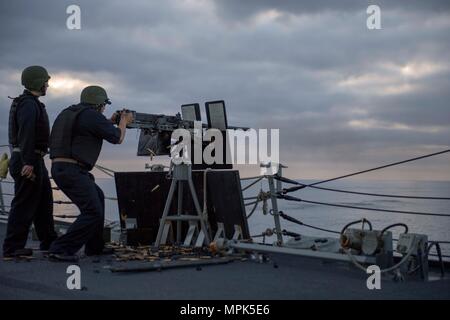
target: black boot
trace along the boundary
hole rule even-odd
[[[3,253],[3,256],[6,258],[16,257],[25,256],[32,256],[33,254],[33,250],[29,248],[24,248],[20,249],[17,249],[13,251]]]
[[[101,250],[103,251],[97,252],[87,252],[85,251],[86,256],[94,256],[107,255],[111,255],[116,251],[112,248],[106,247]]]
[[[62,253],[49,253],[48,257],[50,261],[57,262],[78,262],[79,258],[78,255],[70,255]]]

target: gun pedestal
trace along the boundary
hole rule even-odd
[[[162,216],[161,219],[155,243],[155,247],[159,247],[161,244],[165,244],[171,228],[171,221],[177,221],[177,242],[181,241],[181,221],[189,221],[189,228],[183,245],[190,246],[195,234],[198,231],[198,234],[196,238],[195,246],[202,246],[205,242],[210,243],[210,238],[207,226],[207,218],[202,214],[197,196],[192,179],[192,165],[183,163],[179,164],[172,164],[172,180]],[[183,199],[183,182],[186,181],[192,197],[195,209],[195,214],[182,215]],[[178,200],[177,215],[169,215],[169,212],[175,192],[178,187]],[[198,230],[198,224],[200,224],[200,229]]]

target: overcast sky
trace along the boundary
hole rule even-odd
[[[48,93],[42,100],[47,106],[51,121],[66,106],[78,102],[81,89],[86,85],[95,84],[106,87],[113,103],[106,115],[124,106],[143,112],[173,114],[178,112],[181,104],[195,102],[221,99],[225,100],[230,124],[261,128],[280,128],[281,161],[289,166],[287,173],[292,178],[325,178],[450,148],[450,1],[298,1],[239,0],[217,1],[195,0],[165,1],[28,1],[1,1],[0,11],[0,144],[7,143],[7,117],[10,101],[7,97],[21,93],[20,72],[28,65],[44,65],[52,76]],[[427,180],[450,179],[450,154],[435,157],[370,175],[363,178],[414,179]],[[124,145],[114,146],[105,143],[100,163],[117,170],[141,170],[149,159],[136,157],[137,133],[130,130]],[[68,30],[66,26],[66,7],[75,3],[81,7],[81,30]],[[368,3],[380,5],[382,30],[368,30],[366,24]],[[244,171],[242,175],[256,172],[254,167]],[[161,157],[153,162],[167,161]]]

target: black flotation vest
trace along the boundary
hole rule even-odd
[[[59,158],[73,158],[72,150],[73,134],[74,126],[79,115],[84,111],[90,108],[89,106],[77,105],[72,105],[62,111],[57,117],[53,125],[50,136],[50,159]]]
[[[19,127],[17,121],[17,112],[23,105],[26,100],[31,100],[35,105],[37,112],[36,124],[35,133],[35,148],[42,151],[47,151],[49,143],[49,122],[47,113],[46,113],[44,105],[33,96],[30,94],[25,93],[15,98],[13,98],[9,114],[9,125],[8,136],[9,144],[13,147],[19,147],[19,139],[18,135],[19,131]]]

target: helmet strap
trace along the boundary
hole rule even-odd
[[[101,112],[103,107],[104,107],[104,104],[97,104],[99,105],[94,105],[94,109],[99,112]]]
[[[46,95],[46,91],[45,84],[44,84],[39,91],[41,92],[41,96],[45,96]]]

